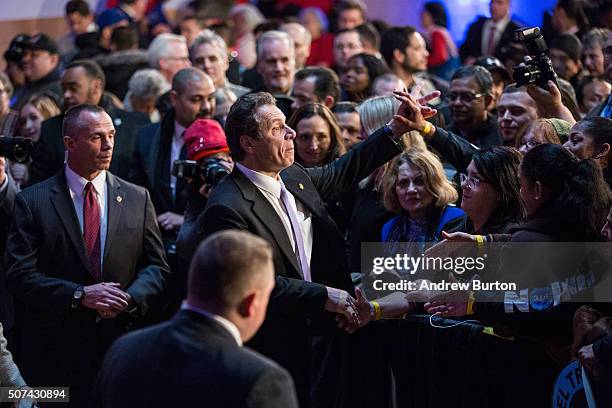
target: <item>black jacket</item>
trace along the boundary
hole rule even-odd
[[[459,51],[462,61],[464,61],[469,57],[474,57],[476,58],[482,56],[482,33],[484,25],[488,18],[481,16],[469,26],[464,43],[461,46]],[[495,57],[501,59],[501,49],[509,43],[514,42],[514,38],[513,31],[521,27],[520,24],[510,19],[495,49]]]
[[[500,134],[496,116],[489,113],[486,120],[475,130],[466,135],[462,135],[462,133],[456,125],[457,124],[451,123],[447,128],[448,131],[456,134],[473,144],[481,148],[485,148],[493,146],[499,146],[503,145],[503,140]]]
[[[134,183],[149,189],[157,213],[161,214],[170,211],[179,214],[184,214],[186,202],[186,187],[179,178],[176,187],[176,194],[173,198],[170,183],[171,171],[170,167],[172,140],[175,128],[175,111],[172,107],[164,116],[161,122],[144,127],[138,133],[136,147],[133,152],[129,179]]]
[[[13,109],[19,111],[31,96],[44,93],[48,95],[61,107],[63,103],[63,91],[60,83],[62,74],[62,69],[58,63],[58,66],[44,77],[35,82],[29,82],[17,90],[14,99]]]
[[[140,69],[148,68],[149,65],[146,51],[140,50],[126,50],[96,57],[96,61],[104,71],[106,79],[106,84],[105,89],[123,100],[128,90],[128,83],[133,74]]]
[[[36,144],[32,156],[32,163],[30,167],[30,180],[28,184],[32,185],[53,176],[63,167],[65,155],[62,130],[63,114],[45,120],[42,124],[40,140]],[[142,113],[129,112],[104,106],[111,118],[116,131],[113,154],[110,171],[119,177],[127,179],[131,168],[131,164],[136,143],[136,136],[139,129],[150,123],[148,117]]]
[[[16,193],[15,185],[7,168],[6,174],[7,180],[6,188],[0,192],[0,322],[6,331],[12,328],[14,321],[14,312],[13,301],[11,296],[6,289],[5,274],[3,255],[5,250],[9,229],[13,219],[13,212]]]
[[[240,347],[230,333],[215,320],[191,311],[181,310],[170,321],[139,331],[131,333],[117,340],[108,353],[101,368],[92,397],[91,408],[166,407],[185,407],[190,406],[240,408],[298,408],[292,380],[288,373],[272,361],[245,347]]]

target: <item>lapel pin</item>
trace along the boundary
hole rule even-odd
[[[299,183],[299,188],[302,190],[304,190],[304,185],[301,183]]]
[[[117,203],[121,203],[123,200],[124,199],[120,196],[116,196],[116,199]]]

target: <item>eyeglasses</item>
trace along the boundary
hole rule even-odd
[[[172,60],[186,62],[190,61],[189,57],[164,57],[164,59],[168,60]]]
[[[485,95],[484,93],[480,93],[476,94],[467,92],[451,92],[449,95],[449,101],[451,102],[459,98],[461,102],[468,103],[470,103],[476,99],[477,99]]]
[[[468,189],[473,190],[477,188],[481,182],[485,182],[485,181],[478,179],[478,178],[461,173],[459,176],[461,186],[465,185]]]
[[[530,149],[532,149],[542,144],[542,143],[539,142],[535,140],[529,140],[531,141],[523,142],[522,141],[521,146],[524,146]]]

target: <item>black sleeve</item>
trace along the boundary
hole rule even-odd
[[[47,276],[39,271],[37,267],[38,258],[37,258],[39,238],[37,232],[37,224],[42,220],[35,220],[29,207],[23,196],[20,194],[16,196],[14,218],[8,237],[6,249],[6,266],[7,276],[6,280],[7,286],[13,295],[28,304],[34,305],[38,308],[60,314],[69,313],[71,310],[72,296],[79,284],[63,279]]]
[[[126,290],[132,297],[135,303],[138,307],[139,314],[144,315],[152,304],[160,301],[165,289],[170,276],[170,272],[154,208],[148,192],[145,190],[145,221],[144,229],[142,258],[139,263],[141,266],[137,273],[137,277]]]
[[[427,143],[437,150],[440,155],[445,159],[460,173],[465,173],[474,153],[479,150],[479,148],[458,135],[440,128],[436,126],[436,132],[429,138],[425,139]]]
[[[148,186],[147,177],[144,168],[144,160],[142,156],[142,143],[146,138],[146,134],[142,128],[137,135],[136,146],[134,150],[133,157],[132,165],[129,174],[128,181],[140,186],[144,187],[150,190],[150,187]]]
[[[267,370],[258,378],[248,394],[246,402],[246,406],[250,408],[297,408],[298,404],[294,384],[289,374],[284,369],[278,368],[272,368]]]
[[[32,161],[30,168],[30,178],[27,185],[32,185],[45,180],[53,176],[62,168],[64,161],[64,157],[60,152],[60,157],[58,157],[57,135],[57,130],[55,126],[55,117],[43,122],[41,126],[41,135],[39,141],[36,143],[31,155]]]
[[[598,360],[600,360],[604,365],[608,367],[612,367],[612,334],[608,334],[608,335],[600,339],[593,342],[593,351]]]
[[[402,152],[402,146],[392,139],[393,135],[390,129],[386,126],[379,129],[365,140],[355,146],[346,154],[325,166],[306,169],[315,187],[324,202],[340,200],[346,192],[347,193],[356,187],[359,182],[379,167]]]
[[[298,312],[305,313],[322,311],[327,300],[327,290],[325,286],[321,284],[286,277],[277,275],[275,279],[276,283],[270,297],[270,303],[269,308],[271,312],[290,313]],[[219,231],[229,229],[236,229],[249,231],[246,221],[233,209],[227,206],[216,204],[207,208],[198,218],[198,234],[201,240]]]
[[[466,39],[461,46],[459,50],[460,57],[462,62],[466,60],[469,56],[478,57],[480,54],[480,52],[476,52],[475,47],[475,38],[477,34],[477,22],[473,22],[469,27],[466,35]]]

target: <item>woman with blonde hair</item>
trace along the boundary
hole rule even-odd
[[[464,224],[465,212],[452,204],[458,199],[458,194],[455,188],[446,177],[440,160],[432,153],[426,150],[413,148],[404,152],[394,159],[384,175],[383,183],[383,196],[385,208],[399,214],[386,223],[382,229],[382,241],[387,242],[435,242],[439,240],[443,230],[449,232],[459,230]]]
[[[59,115],[61,111],[54,98],[44,93],[34,95],[28,99],[19,112],[19,136],[30,138],[35,145],[40,138],[42,122],[47,119]],[[13,178],[18,188],[27,184],[29,177],[29,165],[18,163],[11,163],[10,168]]]

